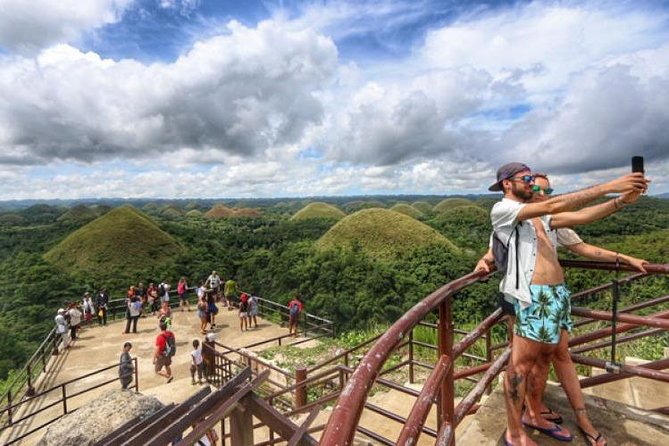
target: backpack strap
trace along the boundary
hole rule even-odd
[[[519,289],[519,235],[518,226],[522,224],[522,222],[520,222],[515,226],[514,231],[516,235],[515,240],[515,247],[516,279],[516,289]]]

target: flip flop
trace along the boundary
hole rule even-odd
[[[558,425],[554,423],[552,428],[544,428],[537,426],[535,426],[525,422],[522,422],[523,425],[528,428],[534,429],[550,437],[560,441],[568,442],[573,440],[573,435],[561,435],[558,433],[562,428]]]
[[[506,437],[507,431],[505,431],[502,438],[503,438],[504,444],[506,446],[513,446],[513,444],[506,439]]]
[[[560,414],[556,413],[552,409],[548,408],[547,409],[546,411],[541,411],[540,414],[545,420],[558,424],[562,424],[563,423],[563,419]]]
[[[601,432],[596,432],[597,436],[592,435],[588,433],[582,428],[578,426],[579,429],[585,437],[589,444],[590,443],[594,441],[595,445],[597,445],[602,436]],[[607,443],[605,439],[605,446],[608,446],[608,441]]]

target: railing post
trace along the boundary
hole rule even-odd
[[[485,338],[486,358],[486,362],[491,365],[493,356],[492,355],[492,331],[490,328],[486,333]],[[488,386],[486,389],[486,394],[489,395],[492,393],[492,386]]]
[[[7,413],[8,417],[8,425],[11,426],[12,424],[12,410],[11,408],[12,404],[12,400],[11,389],[8,389],[7,393],[8,403],[8,409]]]
[[[26,394],[28,396],[32,396],[35,394],[35,390],[33,386],[32,385],[32,379],[31,375],[32,375],[31,367],[30,363],[26,365],[27,371],[27,386],[28,386]]]
[[[63,403],[64,414],[67,414],[67,400],[66,389],[65,385],[62,385],[61,387],[62,391]]]
[[[251,411],[246,409],[242,405],[238,405],[238,408],[233,411],[230,416],[230,423],[231,445],[234,446],[253,446],[254,442],[253,437],[253,420]]]
[[[439,353],[439,357],[446,355],[451,361],[455,362],[455,358],[453,358],[453,339],[454,329],[452,317],[452,311],[450,303],[451,299],[448,296],[439,306],[438,346]],[[445,423],[450,424],[453,431],[456,429],[453,425],[454,417],[454,367],[450,367],[442,383],[439,395],[439,406],[438,423],[439,429]],[[455,445],[454,436],[450,446]]]
[[[298,409],[306,405],[307,401],[307,394],[306,385],[298,385],[295,390],[295,409]],[[295,371],[295,378],[296,384],[303,383],[307,378],[307,369],[303,366],[298,366]]]
[[[409,347],[408,351],[409,359],[409,383],[413,384],[414,382],[414,362],[413,364],[414,359],[413,340],[413,336],[414,330],[412,329],[409,334]]]
[[[138,359],[136,356],[133,360],[135,364],[134,365],[135,385],[135,389],[136,393],[139,393],[139,386],[138,375],[139,377],[138,370]]]
[[[214,374],[215,366],[215,342],[212,336],[211,338],[207,336],[203,342],[206,347],[207,348],[203,348],[203,357],[205,364],[205,373],[208,378]]]

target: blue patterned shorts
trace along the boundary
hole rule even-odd
[[[523,309],[518,300],[513,301],[516,313],[516,321],[514,329],[515,335],[542,343],[555,344],[559,342],[561,329],[565,329],[570,333],[573,327],[571,316],[570,292],[565,285],[530,285],[532,301],[530,306]]]

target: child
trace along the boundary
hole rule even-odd
[[[246,293],[242,293],[240,297],[239,309],[240,327],[240,332],[243,332],[244,330],[248,330],[248,296]]]
[[[197,370],[199,384],[203,384],[203,378],[204,366],[201,347],[200,349],[199,341],[196,338],[192,343],[194,349],[191,353],[192,362],[190,367],[190,371],[192,379],[192,385],[196,385],[195,377],[195,373]]]

